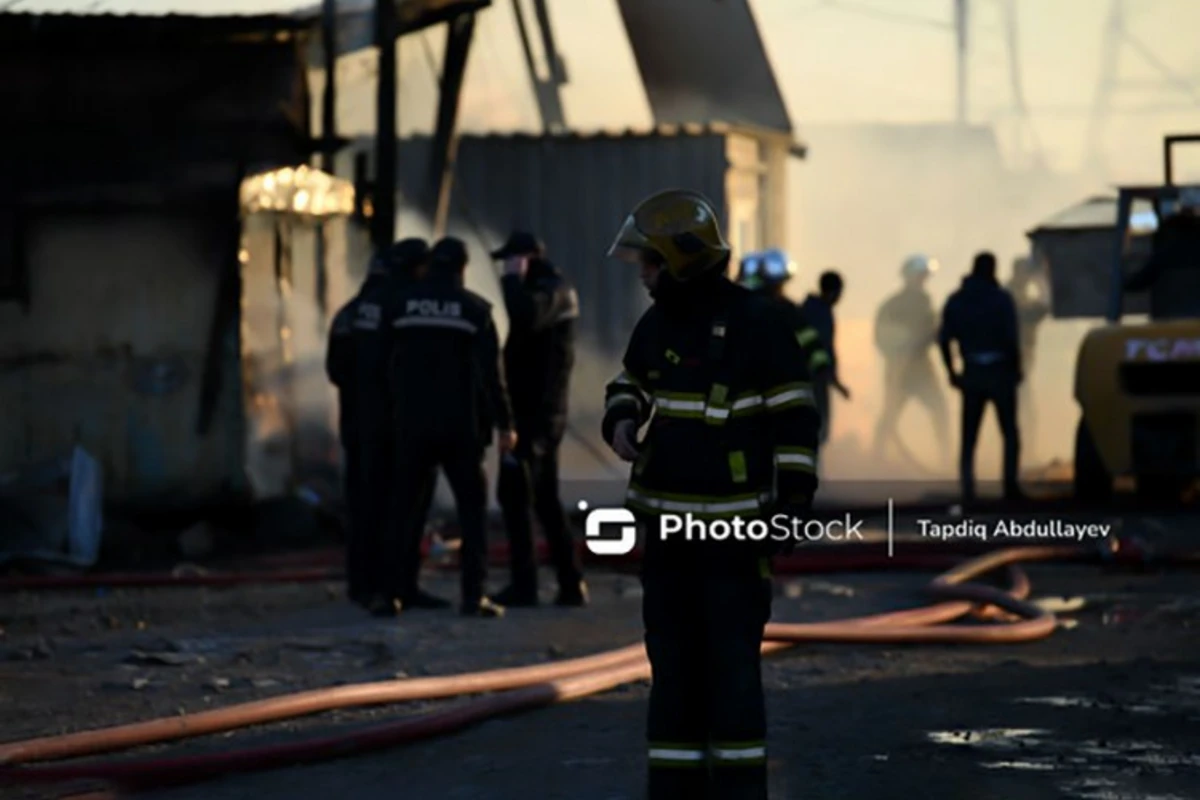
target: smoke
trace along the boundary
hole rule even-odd
[[[990,128],[958,130],[948,125],[819,126],[804,131],[812,153],[810,160],[794,166],[791,179],[796,255],[806,269],[792,289],[799,295],[814,287],[819,271],[836,267],[846,278],[846,295],[837,309],[837,347],[843,380],[853,392],[851,400],[834,399],[832,438],[823,457],[827,477],[849,479],[952,477],[957,470],[960,399],[945,382],[945,372],[934,347],[929,352],[942,390],[951,436],[946,459],[929,412],[914,398],[904,410],[898,429],[916,463],[897,457],[881,463],[872,453],[876,423],[883,406],[883,361],[874,346],[874,316],[879,306],[901,286],[899,271],[905,256],[920,252],[940,260],[941,267],[927,285],[937,311],[958,286],[976,251],[989,250],[998,257],[1002,282],[1010,278],[1012,261],[1030,251],[1025,233],[1052,214],[1097,191],[1101,176],[1014,172],[1006,167]],[[1040,328],[1035,363],[1027,379],[1029,394],[1024,396],[1022,466],[1028,470],[1071,458],[1077,413],[1072,394],[1075,355],[1083,335],[1095,323],[1048,320]],[[980,480],[999,478],[1002,452],[994,412],[986,416],[975,461]]]

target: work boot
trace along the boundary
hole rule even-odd
[[[484,598],[474,602],[465,602],[461,609],[461,615],[468,616],[486,618],[499,618],[504,616],[505,608],[485,596]]]
[[[555,605],[562,607],[583,607],[589,604],[589,594],[587,584],[581,580],[574,583],[570,583],[560,587],[555,600]]]
[[[494,596],[496,602],[506,607],[537,607],[540,603],[536,588],[518,590],[515,585],[509,585]]]
[[[381,596],[374,599],[368,606],[368,610],[373,617],[380,618],[393,618],[399,616],[403,608],[402,602],[398,599],[383,597]]]
[[[417,590],[402,600],[402,605],[404,609],[438,610],[449,608],[451,606],[451,602],[443,598],[428,593],[422,590]]]

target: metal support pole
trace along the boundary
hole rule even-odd
[[[376,0],[375,7],[376,40],[379,52],[377,108],[376,162],[373,199],[374,215],[372,222],[373,243],[376,249],[386,247],[395,241],[395,217],[397,166],[397,127],[396,123],[397,101],[396,17],[395,0]]]
[[[968,61],[969,47],[969,0],[954,0],[954,9],[956,40],[956,122],[961,128],[967,124],[969,67]]]
[[[430,196],[434,199],[433,220],[433,237],[439,238],[445,235],[448,220],[458,140],[457,121],[464,78],[475,26],[475,13],[459,15],[447,25],[447,38],[442,72],[433,157],[430,163]]]

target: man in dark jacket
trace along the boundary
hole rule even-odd
[[[502,289],[509,321],[509,332],[504,351],[505,372],[515,418],[518,443],[516,450],[501,461],[497,492],[510,545],[511,584],[495,597],[503,605],[530,607],[539,603],[537,567],[533,535],[533,518],[536,513],[556,571],[558,588],[556,603],[561,606],[583,606],[588,600],[580,560],[560,499],[558,453],[566,426],[570,377],[574,365],[575,329],[580,310],[576,291],[558,269],[546,258],[541,243],[529,232],[513,232],[504,246],[490,254],[504,263]]]
[[[1019,499],[1021,495],[1018,479],[1020,444],[1017,417],[1017,389],[1023,378],[1017,310],[1012,296],[999,285],[996,274],[996,260],[993,254],[984,251],[975,257],[972,271],[964,280],[961,287],[948,298],[943,311],[939,345],[951,385],[960,390],[963,398],[960,473],[963,501],[968,502],[975,500],[974,459],[980,423],[988,402],[995,406],[1004,440],[1004,491],[1006,499]],[[951,345],[957,342],[962,368],[961,372],[955,369]]]
[[[814,395],[817,409],[821,418],[820,442],[824,444],[828,441],[831,429],[831,405],[830,389],[836,390],[844,399],[850,399],[850,392],[840,379],[835,343],[836,331],[835,327],[834,308],[841,299],[844,289],[844,280],[837,271],[827,270],[819,276],[817,294],[810,293],[799,307],[810,325],[819,333],[821,345],[830,358],[830,367],[814,377]]]
[[[1200,197],[1186,196],[1183,203],[1165,218],[1154,235],[1151,255],[1141,269],[1126,278],[1125,291],[1132,292],[1150,290],[1150,314],[1153,319],[1192,319],[1200,317]]]
[[[366,608],[378,603],[385,579],[380,572],[381,542],[392,537],[411,538],[395,528],[395,521],[388,516],[394,457],[387,392],[387,372],[391,333],[382,325],[383,307],[407,284],[420,279],[427,264],[428,246],[423,239],[409,238],[382,250],[373,258],[367,276],[358,294],[337,312],[332,323],[326,359],[326,373],[339,392],[339,430],[344,452],[345,492],[349,521],[347,541],[347,587],[349,599]],[[417,487],[422,509],[427,513],[435,489],[436,473],[430,470]],[[445,602],[421,592],[405,599],[413,606],[440,607]],[[424,513],[420,522],[423,531]]]
[[[724,276],[730,255],[711,202],[696,192],[674,190],[659,193],[638,205],[619,232],[609,254],[638,264],[655,303],[636,324],[623,359],[623,372],[607,385],[602,435],[620,457],[633,464],[626,500],[633,521],[640,521],[646,531],[642,575],[646,650],[653,669],[647,728],[650,800],[712,797],[733,800],[767,800],[766,714],[761,679],[760,647],[772,604],[770,558],[773,542],[729,532],[777,518],[800,520],[810,508],[817,485],[817,419],[803,350],[795,335],[794,317],[778,304],[737,287]],[[707,524],[714,538],[693,542],[672,525],[685,519]],[[650,424],[644,442],[638,442],[638,429]]]
[[[448,237],[437,243],[431,252],[429,277],[402,292],[386,317],[394,335],[391,366],[391,394],[396,445],[395,516],[411,532],[421,499],[414,488],[431,469],[440,465],[454,494],[462,540],[460,554],[463,615],[499,618],[504,608],[489,599],[486,592],[487,555],[486,526],[487,489],[483,458],[496,430],[502,452],[510,452],[516,445],[511,408],[506,389],[498,338],[489,302],[464,287],[463,277],[469,256],[462,241]],[[402,566],[408,542],[399,542],[389,550],[392,609],[399,610],[413,589]]]

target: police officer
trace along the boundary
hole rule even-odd
[[[818,486],[815,468],[818,426],[806,364],[790,318],[780,307],[742,289],[725,276],[731,250],[722,237],[712,203],[696,192],[669,189],[639,203],[620,230],[608,254],[637,263],[655,302],[636,324],[623,359],[623,372],[607,385],[603,437],[621,458],[633,464],[626,505],[646,530],[642,570],[645,641],[653,672],[648,721],[650,798],[767,798],[766,725],[760,658],[763,630],[771,612],[770,542],[734,537],[703,542],[667,535],[673,515],[729,522],[761,521],[773,512],[804,515]],[[649,430],[640,444],[636,432],[649,421]]]
[[[413,488],[432,467],[441,466],[455,498],[462,541],[460,553],[462,613],[469,616],[500,617],[504,608],[490,600],[485,591],[487,560],[486,524],[487,484],[483,461],[495,428],[502,451],[510,452],[517,444],[490,303],[464,287],[464,273],[469,257],[462,241],[448,237],[435,244],[431,254],[429,278],[402,291],[388,318],[394,341],[391,366],[393,422],[396,439],[395,515],[410,532],[421,501]],[[389,573],[397,577],[389,592],[395,609],[403,609],[403,598],[412,590],[404,570],[396,568]],[[403,564],[405,543],[397,543],[386,560],[392,565]]]
[[[885,363],[883,408],[875,429],[874,450],[876,458],[882,458],[889,442],[895,441],[901,448],[897,427],[902,412],[910,399],[916,399],[929,413],[943,463],[949,465],[950,449],[946,402],[935,369],[932,351],[937,342],[938,322],[932,301],[925,287],[929,278],[937,268],[937,261],[918,253],[907,258],[900,269],[904,287],[884,302],[878,310],[875,322],[875,344]]]
[[[800,307],[786,298],[785,287],[795,276],[798,270],[797,264],[783,251],[776,248],[747,254],[739,263],[738,284],[774,302],[794,318],[794,329],[805,356],[805,361],[814,381],[820,379],[829,382],[832,365],[831,357],[823,345],[820,332],[810,324]]]
[[[507,606],[535,606],[539,603],[537,568],[533,536],[533,517],[535,512],[556,570],[558,590],[555,602],[561,606],[583,606],[588,598],[579,557],[560,498],[558,452],[566,427],[570,377],[574,364],[575,329],[580,310],[576,291],[556,266],[546,258],[542,244],[529,232],[514,231],[502,247],[491,253],[492,258],[505,262],[501,284],[510,327],[504,350],[505,374],[514,412],[518,443],[516,450],[501,461],[497,492],[510,545],[511,584],[495,596],[498,603]]]
[[[347,584],[349,599],[364,607],[378,606],[384,578],[380,574],[381,543],[385,538],[407,535],[393,529],[394,521],[388,516],[394,458],[387,395],[387,364],[391,333],[381,324],[385,305],[407,283],[420,279],[428,258],[428,244],[423,240],[410,237],[381,250],[371,261],[366,279],[358,294],[337,312],[332,323],[326,361],[326,372],[339,391],[339,428],[345,454],[346,496],[350,523],[347,544]],[[425,510],[429,508],[435,487],[436,473],[429,472],[417,487]],[[413,605],[438,606],[445,602],[423,593],[418,597],[408,598]]]
[[[829,369],[814,377],[814,394],[817,408],[821,418],[820,443],[828,442],[831,429],[831,415],[832,409],[830,389],[836,390],[844,399],[850,399],[850,392],[840,379],[835,342],[836,329],[833,309],[840,302],[844,289],[844,281],[841,275],[833,270],[827,270],[818,277],[818,292],[809,294],[800,306],[801,311],[820,337],[821,346],[829,355],[831,363]]]
[[[1020,444],[1017,420],[1017,388],[1023,378],[1017,312],[1012,296],[999,285],[996,274],[996,258],[989,252],[980,252],[974,259],[971,273],[964,279],[961,287],[948,298],[943,311],[939,341],[942,357],[950,377],[950,384],[963,393],[960,474],[963,500],[968,503],[975,499],[974,456],[982,415],[989,402],[995,406],[1004,440],[1003,480],[1006,499],[1014,500],[1022,497],[1018,479]],[[963,366],[961,372],[955,370],[951,346],[956,343]]]

